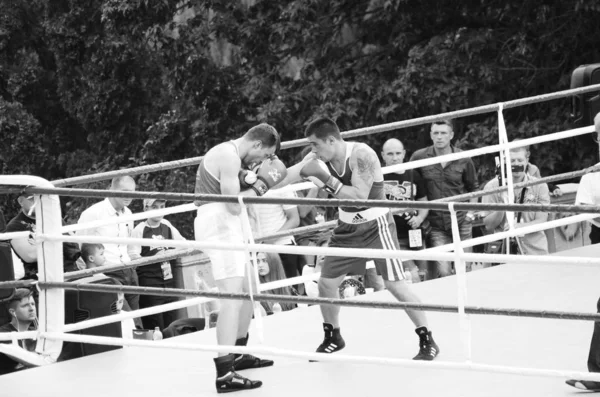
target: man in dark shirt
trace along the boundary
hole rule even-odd
[[[37,247],[33,235],[36,229],[35,209],[33,196],[20,195],[17,200],[22,210],[13,218],[9,222],[6,228],[6,232],[14,232],[27,231],[32,233],[29,237],[17,238],[10,241],[11,246],[14,252],[22,262],[24,267],[25,275],[22,279],[37,279]]]
[[[21,288],[16,290],[15,294],[6,305],[11,318],[10,322],[0,326],[0,332],[21,332],[35,330],[37,329],[37,325],[36,306],[31,291]],[[27,361],[20,360],[5,354],[0,353],[0,375],[11,373],[22,369],[27,368]],[[32,339],[23,339],[18,342],[19,346],[28,352],[35,354],[36,342]],[[1,343],[9,344],[9,341],[2,341]]]
[[[429,200],[441,199],[475,191],[479,188],[476,171],[473,161],[469,158],[422,167],[416,170],[426,182],[427,195]],[[432,123],[430,135],[434,145],[416,151],[410,159],[414,161],[460,152],[461,151],[450,144],[453,137],[453,124],[450,119]],[[434,247],[452,243],[451,217],[449,211],[431,211],[427,215],[432,227],[428,237],[428,246]],[[461,241],[472,238],[472,222],[474,218],[473,212],[458,211],[457,216]],[[437,276],[442,277],[452,274],[452,262],[440,261],[437,264]],[[471,202],[478,202],[475,197]]]
[[[27,237],[17,238],[10,241],[11,246],[14,252],[19,258],[23,264],[25,274],[22,279],[37,279],[38,268],[37,257],[37,246],[34,237],[36,230],[36,215],[34,196],[21,195],[16,199],[22,210],[14,217],[10,220],[6,228],[6,232],[15,232],[26,231],[32,233]],[[77,243],[63,242],[63,270],[66,272],[79,270],[76,263],[80,256],[80,251]]]
[[[384,191],[388,200],[403,201],[427,201],[426,185],[420,174],[412,170],[384,173]],[[424,248],[425,227],[430,223],[426,220],[429,209],[420,209],[416,211],[407,211],[394,215],[400,249],[405,250],[414,249],[419,250]],[[403,163],[406,153],[403,143],[397,139],[391,138],[384,143],[381,154],[386,166],[391,166]],[[426,275],[427,271],[427,261],[403,260],[405,267],[411,274],[412,282],[420,282],[420,274]]]

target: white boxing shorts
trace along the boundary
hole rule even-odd
[[[224,203],[208,203],[199,207],[197,211],[197,216],[194,221],[195,237],[196,241],[242,244],[244,243],[242,224],[241,217],[231,214],[227,209]],[[244,251],[206,249],[202,251],[209,257],[211,262],[214,280],[219,280],[237,277],[245,277],[246,255]]]

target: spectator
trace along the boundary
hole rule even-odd
[[[429,212],[428,208],[408,211],[394,215],[400,250],[420,250],[426,247],[424,243],[429,223],[426,219]],[[397,201],[427,201],[427,195],[425,182],[418,173],[413,170],[407,170],[384,174],[384,188],[387,199]],[[381,155],[386,166],[391,166],[403,163],[406,153],[405,149],[401,141],[397,139],[389,139],[384,143]],[[403,260],[404,268],[410,272],[413,284],[422,280],[419,274],[423,274],[424,278],[429,279],[427,269],[427,261]]]
[[[516,239],[521,254],[538,255],[549,255],[547,238],[543,231],[537,231]],[[515,190],[514,203],[535,204],[550,204],[550,199],[547,184],[539,184]],[[523,148],[516,148],[510,150],[513,183],[527,182],[538,179],[525,173],[527,163],[527,150]],[[485,229],[492,233],[508,230],[508,223],[504,211],[483,212]],[[515,217],[515,227],[517,228],[547,222],[548,214],[544,212],[516,212]],[[482,203],[508,203],[507,191],[483,196]],[[484,190],[490,190],[499,187],[499,178],[494,178],[484,186]]]
[[[133,331],[137,329],[134,319],[127,319],[121,320],[121,333],[123,339],[133,339]],[[116,309],[114,310],[115,314],[119,314],[123,311],[128,311],[124,309],[125,298],[123,293],[119,292],[117,295],[117,299],[114,304]]]
[[[81,249],[81,254],[84,261],[87,269],[89,269],[104,266],[106,262],[106,259],[104,255],[105,248],[104,248],[103,244],[83,243]]]
[[[140,286],[164,288],[174,288],[172,263],[168,261],[137,267],[137,273]],[[177,229],[161,215],[147,220],[138,224],[133,230],[132,238],[163,239],[185,240]],[[157,327],[162,331],[178,318],[176,311],[170,311],[142,317],[143,328],[150,329]],[[128,252],[131,259],[153,256],[171,248],[163,247],[154,247],[134,245],[129,245]],[[142,295],[139,302],[141,308],[151,307],[178,301],[177,297]],[[143,204],[144,211],[164,209],[167,201],[154,199],[144,199]]]
[[[284,279],[286,278],[280,256],[276,253],[257,253],[257,265],[260,284],[263,284]],[[293,310],[297,304],[286,302],[263,301],[261,304],[263,309],[267,315],[283,311]],[[262,292],[269,294],[294,296],[292,287],[288,286],[264,291]]]
[[[6,307],[12,320],[0,327],[0,333],[15,332],[33,331],[37,330],[37,322],[36,307],[34,299],[30,290],[22,288],[17,288],[14,295],[6,304]],[[36,341],[32,339],[22,339],[17,342],[22,351],[17,351],[16,354],[10,354],[0,353],[0,375],[6,374],[30,367],[41,365],[37,362],[42,358],[35,352],[36,346]],[[2,341],[0,343],[9,344],[9,341]],[[10,352],[14,353],[15,349]]]
[[[538,179],[542,178],[539,168],[535,165],[530,162],[530,151],[529,146],[525,146],[523,147],[526,151],[527,164],[525,170],[527,174],[534,177]],[[550,183],[547,184],[550,196],[559,197],[563,194],[561,190],[557,185]],[[513,142],[522,140],[518,138],[513,140]]]
[[[82,213],[79,219],[78,224],[84,224],[96,221],[110,219],[117,219],[122,216],[131,215],[131,212],[127,206],[131,203],[132,199],[127,199],[111,197],[91,206]],[[133,221],[125,221],[120,223],[100,226],[78,231],[77,234],[82,235],[126,238],[131,237],[133,230]],[[106,260],[106,265],[118,265],[130,262],[130,258],[127,251],[127,244],[122,244],[106,243],[104,253]],[[114,278],[124,285],[134,286],[138,286],[138,279],[136,271],[131,268],[104,273],[107,275]],[[116,177],[112,181],[109,190],[134,191],[136,186],[135,181],[130,176]],[[126,294],[125,297],[129,307],[133,310],[139,309],[139,295],[135,294]]]
[[[17,201],[21,209],[15,217],[11,219],[6,227],[6,232],[14,232],[27,231],[31,234],[27,237],[17,238],[10,241],[13,251],[22,263],[24,271],[24,275],[19,279],[37,279],[38,268],[37,257],[37,246],[33,235],[36,230],[35,205],[34,196],[22,194],[18,196]],[[65,242],[63,245],[63,269],[65,272],[78,270],[76,263],[80,255],[78,244]]]
[[[466,158],[423,167],[415,171],[425,180],[428,200],[435,200],[454,196],[478,190],[479,186],[474,163],[470,158]],[[450,119],[432,123],[430,134],[433,145],[415,152],[409,161],[416,161],[424,159],[447,155],[462,151],[450,144],[454,135],[453,124]],[[427,218],[430,222],[431,228],[427,241],[428,246],[435,247],[453,243],[450,213],[446,211],[436,211],[430,210]],[[475,218],[472,211],[466,212],[458,210],[457,215],[461,241],[472,238],[472,223]],[[436,263],[437,272],[432,278],[443,277],[452,274],[452,262],[440,261]],[[464,252],[471,252],[471,248],[464,248]],[[470,202],[478,202],[477,197]]]

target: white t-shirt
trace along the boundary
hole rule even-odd
[[[105,200],[94,204],[85,210],[81,215],[77,224],[83,224],[95,221],[131,215],[131,211],[125,206],[120,214],[115,210],[107,197]],[[76,231],[78,236],[99,236],[110,237],[129,238],[133,231],[133,221],[126,221],[119,224],[113,224],[95,227],[90,229]],[[103,243],[105,249],[104,253],[107,263],[114,265],[128,262],[131,260],[127,251],[127,244],[123,244]]]
[[[600,204],[600,172],[596,172],[594,173],[590,173],[583,176],[580,181],[576,196],[575,203],[578,204],[589,204],[596,205]],[[589,221],[597,227],[600,227],[600,223],[596,219]],[[600,166],[600,163],[596,164]]]
[[[270,204],[253,205],[256,217],[258,235],[261,236],[271,235],[280,230],[287,220],[285,211],[296,208],[298,205],[284,204],[286,205]],[[297,197],[295,193],[291,191],[280,191],[276,190],[270,190],[263,196],[266,197],[293,198]],[[283,245],[287,245],[295,243],[293,235],[288,237],[283,237],[274,242],[274,244]]]

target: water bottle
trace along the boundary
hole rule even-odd
[[[163,339],[163,335],[159,327],[155,327],[153,335],[153,340],[161,340]]]

